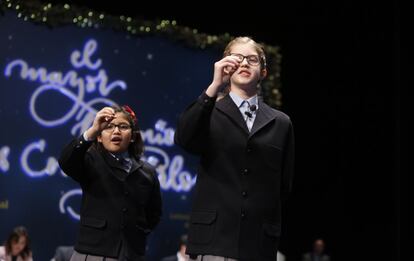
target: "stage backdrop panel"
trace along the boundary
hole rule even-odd
[[[35,260],[51,260],[57,245],[74,245],[78,226],[81,191],[77,183],[64,175],[58,166],[57,159],[62,147],[75,136],[81,135],[92,123],[95,113],[104,106],[116,104],[131,106],[136,112],[145,142],[145,159],[157,167],[163,195],[164,213],[160,226],[150,235],[148,246],[148,260],[157,260],[162,256],[174,253],[179,236],[186,231],[192,191],[196,177],[196,158],[185,153],[172,143],[178,114],[209,85],[213,74],[213,64],[222,55],[216,50],[206,50],[190,48],[158,36],[137,37],[107,29],[83,28],[71,25],[52,28],[18,19],[16,13],[7,11],[0,18],[0,113],[1,117],[0,158],[0,240],[3,241],[14,226],[23,225],[27,227],[31,237]]]

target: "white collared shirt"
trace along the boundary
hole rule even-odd
[[[229,93],[229,94],[235,104],[236,104],[240,111],[246,123],[249,130],[250,131],[253,125],[254,121],[256,117],[256,113],[258,108],[258,97],[259,96],[255,95],[246,100],[242,99],[241,97],[236,94],[232,92]],[[251,105],[256,105],[256,109],[252,111],[249,107],[253,106]],[[250,113],[252,117],[250,117],[246,115],[246,111]]]

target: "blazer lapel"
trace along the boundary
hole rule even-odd
[[[121,162],[116,158],[109,153],[110,152],[105,151],[103,154],[105,160],[111,168],[116,168],[122,170],[123,170],[123,167]]]
[[[143,164],[144,163],[140,160],[135,158],[136,157],[131,157],[132,163],[132,169],[131,167],[130,173],[132,173],[142,166]]]
[[[220,111],[227,115],[234,123],[247,133],[249,133],[246,123],[241,114],[239,109],[228,94],[216,103],[216,108]]]
[[[262,128],[272,121],[276,118],[276,116],[271,107],[266,104],[259,99],[259,107],[256,113],[256,117],[254,122],[250,133],[249,138],[252,136]]]
[[[109,152],[106,151],[102,154],[104,155],[104,159],[109,166],[110,172],[114,177],[121,181],[124,181],[129,174],[125,171],[121,162],[109,153]]]

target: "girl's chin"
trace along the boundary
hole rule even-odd
[[[128,148],[123,148],[119,146],[111,146],[107,148],[105,148],[105,149],[110,152],[113,153],[122,153],[126,151],[127,151]]]
[[[254,88],[255,90],[257,85],[255,83],[254,85],[252,81],[239,81],[233,85],[237,86],[240,89],[246,90]]]

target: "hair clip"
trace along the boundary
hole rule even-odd
[[[132,109],[127,105],[123,105],[122,108],[127,112],[128,112],[133,119],[135,123],[137,120],[136,115]]]

